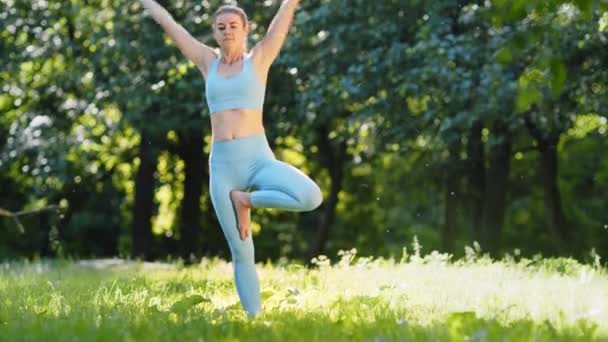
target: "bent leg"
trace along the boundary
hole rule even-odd
[[[232,258],[235,281],[238,294],[243,307],[251,318],[261,311],[260,289],[259,282],[254,259],[254,247],[251,235],[244,241],[240,239],[234,208],[230,196],[230,192],[233,185],[228,182],[222,177],[215,176],[215,174],[223,174],[214,170],[211,176],[210,185],[210,194],[213,206],[229,246]],[[221,170],[225,172],[228,170]]]
[[[274,208],[295,211],[311,211],[318,207],[322,201],[322,194],[318,185],[305,174],[296,168],[284,162],[272,159],[268,159],[258,162],[250,182],[255,188],[251,195],[251,201],[254,207],[259,207]]]

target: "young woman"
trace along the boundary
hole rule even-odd
[[[277,56],[285,40],[299,1],[293,0],[283,1],[264,38],[249,51],[247,45],[249,25],[246,13],[237,6],[222,6],[214,13],[213,35],[219,47],[217,51],[193,38],[163,7],[153,0],[140,0],[146,10],[176,44],[182,53],[198,67],[206,81],[206,98],[209,109],[212,131],[212,145],[210,157],[210,194],[213,205],[231,252],[236,286],[242,305],[251,318],[261,312],[259,283],[254,260],[254,250],[250,226],[250,209],[258,207],[275,208],[296,211],[309,211],[318,207],[322,201],[321,190],[310,178],[296,168],[276,159],[267,142],[262,120],[266,81],[269,68]],[[251,187],[255,191],[247,192]]]

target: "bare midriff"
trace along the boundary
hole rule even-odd
[[[234,110],[228,110],[210,114],[212,131],[212,141],[224,141],[237,139],[264,133],[262,113],[253,109],[238,109]]]

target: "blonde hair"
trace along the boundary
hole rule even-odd
[[[218,8],[214,14],[214,23],[215,21],[219,15],[226,13],[231,13],[239,15],[243,23],[243,26],[246,26],[248,24],[248,20],[247,15],[243,9],[237,6],[229,5],[224,5],[219,8]]]

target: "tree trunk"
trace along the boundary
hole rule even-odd
[[[541,168],[541,172],[543,180],[544,198],[544,203],[547,219],[548,227],[555,237],[554,238],[561,250],[565,252],[570,250],[568,244],[573,242],[568,235],[568,231],[566,219],[563,210],[560,191],[558,185],[558,159],[556,147],[559,137],[547,142],[539,145]]]
[[[469,180],[469,187],[468,194],[470,197],[469,209],[470,215],[470,239],[473,241],[481,241],[481,228],[483,213],[485,186],[485,167],[484,162],[485,158],[484,151],[484,145],[482,139],[482,133],[483,125],[481,121],[476,121],[471,128],[469,135],[467,150],[468,159],[467,164]]]
[[[137,258],[139,257],[147,260],[152,257],[152,243],[153,239],[151,225],[151,220],[154,210],[154,174],[156,170],[158,154],[156,148],[152,146],[149,137],[146,133],[142,133],[139,149],[139,154],[140,164],[136,174],[135,185],[135,197],[133,211],[132,240],[132,257]]]
[[[335,212],[338,201],[338,195],[341,190],[344,173],[344,166],[346,154],[346,143],[341,141],[335,150],[328,138],[329,130],[327,126],[322,126],[317,131],[317,136],[319,151],[319,158],[321,163],[328,171],[331,183],[329,196],[324,202],[322,206],[322,213],[319,222],[316,239],[310,254],[311,258],[318,255],[325,254],[331,226],[332,226],[335,220]]]
[[[450,146],[448,165],[444,168],[445,172],[446,187],[445,188],[445,205],[444,230],[442,236],[442,247],[444,252],[453,252],[454,248],[454,241],[455,241],[458,229],[458,206],[460,199],[460,191],[459,187],[460,177],[459,144]]]
[[[179,230],[180,234],[179,245],[180,254],[186,262],[201,249],[201,227],[200,223],[201,215],[201,198],[205,173],[203,154],[203,142],[202,131],[200,134],[184,135],[180,148],[180,157],[184,160],[185,169],[184,190],[182,201],[180,207],[180,226]]]
[[[560,133],[553,133],[548,135],[544,135],[528,116],[526,123],[530,132],[537,142],[540,155],[540,168],[543,186],[545,216],[549,233],[558,251],[563,252],[568,252],[574,250],[572,238],[569,234],[568,226],[562,206],[561,195],[558,184],[558,162],[557,147],[560,137]]]
[[[510,134],[502,124],[496,124],[494,130],[496,135],[491,144],[490,163],[486,176],[487,180],[482,219],[482,246],[492,253],[497,254],[501,246],[501,240],[505,214],[506,210],[507,197],[509,186],[509,178],[511,162],[512,144]]]

